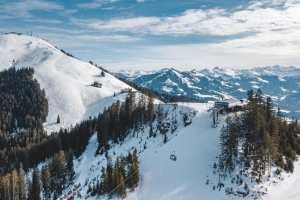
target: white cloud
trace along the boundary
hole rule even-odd
[[[54,11],[59,11],[65,9],[62,5],[55,3],[42,0],[24,0],[26,1],[10,2],[1,4],[1,8],[0,12],[6,13],[9,17],[24,18],[31,18],[35,17],[30,13],[30,11],[41,10],[49,12]]]
[[[117,7],[114,6],[109,7],[103,8],[101,9],[103,10],[113,10]]]
[[[98,36],[90,35],[79,35],[81,36],[77,36],[76,38],[88,40],[98,41],[102,41],[119,42],[132,42],[141,40],[141,38],[136,37],[132,37],[124,35],[102,35]]]
[[[62,15],[69,15],[79,12],[75,9],[68,9],[64,10],[61,14]]]
[[[61,33],[62,33],[62,35],[79,34],[83,34],[91,31],[85,30],[67,29],[60,28],[45,26],[34,26],[33,29],[38,30],[41,32],[44,31],[49,33],[49,32],[54,34]],[[59,35],[58,37],[60,37]]]
[[[249,5],[247,9],[249,9],[254,10],[262,7],[265,3],[264,1],[259,1],[257,2],[253,2]]]
[[[95,0],[95,1],[88,3],[82,3],[77,5],[77,7],[87,9],[95,9],[99,8],[103,5],[105,4],[117,2],[119,0]]]
[[[32,22],[36,23],[37,22],[42,23],[46,23],[55,24],[62,23],[62,21],[54,19],[48,19],[34,18],[29,18],[31,19],[26,19],[23,21]]]
[[[191,34],[208,35],[214,35],[218,36],[239,34],[251,32],[263,32],[273,29],[286,28],[300,24],[300,3],[295,3],[289,0],[282,4],[282,1],[270,0],[262,2],[252,2],[248,9],[243,9],[230,13],[224,9],[216,8],[204,10],[202,9],[196,9],[188,10],[178,15],[166,17],[144,17],[122,18],[114,18],[109,20],[89,19],[76,19],[74,18],[70,21],[75,24],[88,27],[97,30],[111,32],[129,31],[134,33],[158,35],[187,35]],[[281,8],[269,6],[265,7],[265,5],[276,4],[277,6],[280,2]]]
[[[272,43],[272,40],[265,43],[261,41],[257,43],[259,45],[256,47],[254,42],[255,38],[248,38],[243,40],[239,40],[217,44],[204,44],[170,45],[147,47],[131,52],[132,55],[127,55],[125,59],[115,59],[107,60],[106,62],[100,61],[105,68],[118,69],[159,69],[167,67],[173,67],[180,70],[187,70],[203,68],[212,68],[216,66],[224,68],[246,68],[278,65],[287,66],[296,65],[300,66],[300,59],[299,55],[300,51],[290,54],[288,53],[294,50],[289,49],[289,43],[281,44],[273,50],[270,50],[269,42]],[[285,51],[288,51],[281,55],[280,53]]]
[[[139,29],[147,27],[158,23],[159,22],[159,18],[155,17],[139,17],[135,18],[121,19],[116,18],[108,21],[93,19],[84,19],[70,18],[71,22],[77,25],[84,26],[98,30],[103,30],[116,32],[117,31],[127,31],[135,29],[138,31],[137,29]]]
[[[142,49],[132,50],[132,55],[127,55],[125,59],[114,59],[104,61],[103,66],[110,68],[139,68],[159,69],[165,67],[173,67],[184,70],[187,69],[211,67],[218,66],[222,67],[247,68],[258,66],[282,65],[287,66],[293,65],[300,66],[300,0],[268,0],[264,1],[252,1],[248,6],[236,8],[237,10],[233,12],[218,8],[205,10],[201,9],[188,10],[180,14],[167,17],[146,17],[118,18],[107,20],[108,21],[93,19],[93,23],[87,20],[77,19],[73,19],[73,23],[82,26],[86,25],[94,30],[114,33],[121,32],[129,32],[147,35],[192,35],[190,34],[221,36],[240,34],[239,37],[231,38],[226,41],[212,44],[172,45],[145,47]]]

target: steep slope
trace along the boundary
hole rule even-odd
[[[292,117],[292,116],[300,118],[300,106],[298,102],[300,84],[300,69],[295,67],[287,67],[275,66],[271,67],[247,69],[224,69],[220,68],[184,71],[179,71],[172,68],[168,69],[164,69],[154,72],[146,72],[138,73],[127,71],[124,74],[122,70],[116,74],[127,78],[137,84],[145,87],[152,88],[157,91],[162,93],[166,93],[174,95],[185,95],[192,98],[200,99],[206,101],[215,99],[219,97],[232,98],[230,97],[241,98],[239,99],[246,98],[246,92],[251,88],[255,91],[260,87],[265,96],[271,96],[276,106],[280,107],[284,111],[286,116]]]
[[[139,187],[133,192],[128,191],[128,195],[126,199],[150,199],[199,199],[200,196],[206,199],[230,199],[222,193],[213,191],[210,186],[209,190],[205,184],[208,175],[212,173],[211,168],[212,164],[217,161],[216,157],[219,153],[219,148],[218,143],[220,126],[216,129],[211,128],[212,119],[206,111],[208,107],[213,105],[204,103],[200,104],[194,104],[186,105],[178,105],[178,120],[179,122],[178,129],[172,134],[168,132],[169,143],[163,144],[163,137],[159,132],[155,138],[148,138],[149,134],[149,127],[145,128],[144,132],[134,136],[130,135],[122,144],[116,145],[108,151],[108,155],[112,156],[113,160],[120,155],[127,155],[127,151],[132,151],[133,146],[139,152],[140,170],[140,180]],[[91,162],[91,157],[95,154],[97,143],[93,136],[85,153],[75,165],[77,169],[77,175],[76,182],[77,184],[86,182],[81,191],[81,195],[93,199],[99,199],[99,197],[90,197],[87,193],[89,187],[93,187],[93,183],[98,179],[102,167],[106,167],[106,160],[105,155],[95,157]],[[195,109],[198,113],[191,125],[184,127],[179,113],[190,112]],[[177,157],[176,161],[170,160],[170,155],[174,150]],[[164,110],[172,111],[172,106],[165,105]],[[146,142],[146,149],[143,147]],[[66,191],[71,190],[69,187]]]
[[[178,112],[188,112],[196,110],[197,114],[193,119],[191,125],[184,127],[178,117],[179,123],[178,128],[173,134],[167,132],[168,142],[163,144],[163,135],[159,134],[154,138],[149,138],[149,127],[145,128],[144,133],[137,134],[128,136],[123,143],[114,145],[108,152],[114,161],[117,156],[124,155],[136,148],[139,156],[139,165],[140,181],[138,187],[133,191],[127,190],[127,200],[149,200],[158,199],[162,200],[181,199],[189,199],[193,200],[202,199],[246,199],[242,196],[228,195],[225,194],[225,188],[230,187],[237,190],[243,190],[244,187],[231,182],[233,176],[239,175],[238,170],[229,175],[225,180],[222,177],[222,181],[225,185],[220,192],[218,188],[212,189],[217,186],[219,178],[218,174],[213,173],[213,164],[218,162],[218,156],[220,153],[219,142],[220,129],[225,122],[222,114],[220,123],[217,128],[212,128],[212,119],[207,111],[208,107],[212,106],[212,103],[195,103],[188,106],[180,104],[178,107]],[[249,177],[243,177],[250,187],[250,193],[246,198],[252,199],[256,198],[269,200],[277,199],[298,199],[300,192],[299,188],[300,162],[296,160],[295,165],[295,170],[293,174],[281,172],[281,181],[274,173],[270,179],[264,178],[264,183],[258,184]],[[86,199],[107,199],[107,196],[91,196],[88,190],[93,187],[101,175],[101,170],[107,163],[105,155],[99,155],[94,157],[98,143],[94,135],[91,139],[86,151],[80,159],[75,162],[76,172],[76,176],[75,183],[83,185],[78,192]],[[177,157],[177,161],[170,160],[170,156],[174,151]],[[164,109],[170,111],[172,107],[165,104]],[[264,195],[258,193],[257,191],[265,191]],[[72,186],[65,190],[67,191],[71,190]],[[119,199],[113,195],[112,199]],[[77,198],[78,193],[74,196]],[[145,142],[147,147],[144,147]]]
[[[49,102],[49,114],[44,126],[48,133],[59,130],[60,127],[67,128],[72,124],[74,125],[82,120],[86,119],[90,116],[93,117],[99,113],[103,108],[109,106],[118,99],[124,98],[124,94],[120,94],[121,89],[128,86],[107,73],[105,77],[100,76],[101,70],[94,66],[74,58],[66,55],[43,39],[34,37],[24,36],[19,36],[14,34],[0,35],[0,70],[6,69],[12,67],[19,68],[26,67],[30,67],[34,68],[35,72],[34,76],[38,81],[43,89],[45,89],[47,98]],[[90,86],[94,81],[98,81],[103,84],[102,89]],[[61,118],[61,124],[57,124],[56,121],[58,114]],[[116,97],[113,96],[116,92]]]

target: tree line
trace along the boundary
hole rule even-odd
[[[114,143],[122,142],[125,139],[132,129],[138,134],[139,131],[144,129],[144,124],[151,123],[154,118],[154,103],[153,92],[148,96],[141,94],[137,96],[135,92],[130,90],[125,100],[122,104],[119,100],[106,109],[104,107],[104,111],[98,115],[97,128],[97,136],[99,144],[98,151],[102,153],[110,148],[109,142],[111,141]]]
[[[43,122],[45,122],[48,114],[48,100],[47,102],[45,91],[40,89],[40,86],[36,79],[33,79],[34,69],[32,68],[24,68],[16,70],[15,68],[11,68],[0,73],[0,150],[0,168],[9,168],[18,165],[21,152],[25,151],[26,147],[32,146],[35,144],[40,143],[46,137],[43,129]]]
[[[123,139],[129,131],[127,128],[132,128],[134,124],[136,129],[148,120],[152,119],[154,108],[153,99],[151,96],[146,106],[145,96],[140,97],[142,100],[138,102],[139,108],[135,104],[135,93],[130,93],[127,98],[126,105],[130,105],[131,108],[126,108],[135,117],[129,120],[126,115],[122,115],[121,124],[119,127],[117,121],[106,123],[104,116],[115,112],[116,107],[121,110],[121,105],[119,101],[107,109],[101,114],[99,114],[100,118],[95,117],[84,120],[80,123],[67,129],[62,129],[58,132],[54,132],[49,135],[43,130],[43,123],[46,119],[48,112],[48,104],[44,90],[41,90],[37,80],[33,79],[34,68],[27,68],[19,69],[11,68],[0,73],[0,80],[1,102],[0,113],[1,119],[0,140],[1,144],[0,149],[0,197],[6,199],[38,199],[38,194],[37,190],[41,185],[46,196],[60,194],[66,184],[66,180],[72,180],[66,171],[64,166],[72,166],[69,171],[73,166],[73,154],[77,159],[84,152],[90,138],[97,130],[99,138],[102,142],[99,146],[106,144],[106,148],[110,140],[117,142]],[[26,178],[26,174],[30,168],[35,168],[31,179]],[[46,161],[45,166],[40,172],[36,167],[39,163]],[[142,113],[142,117],[138,117],[139,113]],[[103,130],[107,131],[103,137]],[[122,109],[126,106],[122,104]]]
[[[33,168],[48,158],[52,157],[61,150],[66,151],[70,149],[74,150],[74,155],[78,158],[85,149],[92,134],[94,133],[97,122],[97,117],[84,120],[80,123],[67,129],[62,129],[58,132],[54,132],[49,135],[43,130],[43,122],[45,122],[48,112],[48,103],[45,92],[40,86],[35,78],[33,80],[34,68],[25,68],[19,69],[11,68],[0,73],[0,157],[0,174],[8,172],[15,168],[20,169],[21,166],[27,172],[29,168]]]
[[[0,175],[0,199],[25,200],[40,200],[41,194],[42,194],[45,200],[50,199],[53,195],[53,199],[57,199],[65,188],[72,183],[72,180],[75,173],[73,167],[73,153],[71,149],[65,153],[61,150],[56,154],[49,160],[45,163],[41,170],[39,168],[35,168],[32,173],[31,177],[28,177],[23,169],[13,169],[11,172],[4,175]]]
[[[19,177],[19,184],[21,184],[24,176],[25,180],[27,199],[36,199],[38,191],[31,192],[34,188],[38,188],[38,183],[42,186],[45,197],[51,194],[59,194],[66,184],[65,180],[70,180],[64,171],[61,176],[58,173],[59,169],[65,169],[61,166],[56,168],[53,163],[60,163],[55,161],[58,157],[63,160],[61,163],[66,163],[70,167],[73,163],[71,157],[75,156],[77,159],[84,152],[90,138],[96,131],[99,144],[98,149],[98,153],[104,153],[110,148],[110,144],[122,142],[130,133],[137,134],[136,136],[144,132],[144,125],[150,124],[150,129],[149,136],[154,138],[156,134],[153,130],[152,123],[157,114],[158,121],[162,121],[166,115],[160,104],[155,116],[154,107],[154,91],[149,91],[149,96],[130,91],[122,104],[119,100],[106,109],[96,117],[92,117],[66,129],[61,129],[48,135],[43,128],[43,123],[46,119],[48,112],[48,104],[45,92],[33,77],[34,70],[30,68],[19,69],[11,68],[0,73],[1,104],[0,113],[1,119],[0,140],[1,144],[0,149],[0,176],[4,186],[1,190],[0,195],[10,198],[17,193],[12,192],[17,185],[12,183],[11,177]],[[123,179],[129,177],[138,167],[138,162],[136,157],[126,164],[125,169],[127,170],[127,174],[122,174]],[[32,177],[29,182],[23,173],[27,173],[30,168],[35,169],[33,175],[40,178],[40,181]],[[129,180],[124,183],[127,188],[136,186],[138,182],[138,176],[133,175],[135,180]],[[108,184],[103,178],[103,188],[102,192],[107,194],[112,185],[120,182],[114,180],[111,186],[104,186]],[[45,167],[40,171],[35,167],[40,163],[46,161]],[[19,199],[23,199],[24,191],[19,191]],[[114,173],[108,167],[109,176],[116,177],[111,175]],[[156,128],[163,133],[166,129]],[[67,156],[71,150],[72,156]],[[10,187],[9,191],[4,188]],[[47,179],[46,184],[43,178]],[[122,170],[119,166],[117,170]],[[135,152],[133,157],[137,156]],[[67,158],[66,162],[63,157]],[[9,181],[5,182],[9,177]]]
[[[265,101],[261,91],[259,88],[255,94],[252,89],[247,92],[249,102],[242,114],[238,115],[233,119],[227,118],[226,123],[221,130],[220,140],[221,152],[219,159],[219,169],[224,172],[230,172],[234,170],[239,160],[243,161],[242,171],[251,167],[260,180],[262,176],[267,173],[270,175],[271,171],[271,167],[275,164],[289,172],[294,172],[294,166],[293,162],[296,158],[296,154],[300,154],[300,141],[298,136],[300,133],[300,127],[297,119],[293,119],[289,122],[284,118],[279,108],[275,112],[271,97],[267,97]]]
[[[109,155],[106,156],[107,160],[107,164],[106,169],[102,167],[102,175],[100,180],[98,179],[89,186],[88,193],[91,193],[91,196],[99,195],[98,196],[104,195],[110,198],[114,195],[116,195],[121,198],[126,198],[127,194],[127,190],[125,189],[130,189],[131,192],[138,186],[139,180],[139,173],[138,160],[137,151],[135,148],[132,155],[130,151],[129,151],[127,156],[118,156],[115,161],[114,165],[112,159]]]

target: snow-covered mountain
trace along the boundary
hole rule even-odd
[[[32,67],[35,71],[34,76],[38,81],[43,89],[45,89],[47,98],[49,103],[49,114],[44,126],[48,133],[59,130],[61,128],[68,128],[71,124],[75,125],[81,121],[98,115],[103,108],[109,106],[116,101],[123,98],[125,94],[120,94],[120,90],[129,86],[107,73],[105,77],[101,77],[101,69],[72,57],[68,56],[46,41],[40,38],[11,34],[0,36],[0,70],[6,69],[12,67],[18,68],[27,67]],[[91,84],[95,81],[102,83],[102,88],[92,87]],[[56,121],[58,115],[60,114],[63,124],[57,124]],[[116,92],[116,97],[113,96]]]
[[[300,106],[299,102],[300,96],[299,90],[300,84],[300,68],[293,67],[271,66],[273,67],[268,67],[248,69],[224,69],[216,67],[213,69],[208,69],[185,71],[181,71],[171,68],[167,68],[157,71],[135,73],[127,70],[125,74],[124,71],[115,72],[116,75],[124,77],[139,85],[150,88],[162,93],[168,93],[174,95],[186,95],[186,96],[206,101],[215,99],[219,97],[229,98],[233,97],[242,99],[247,97],[246,92],[252,88],[255,92],[260,87],[265,96],[271,96],[276,106],[280,107],[286,116],[292,117],[292,116],[300,118]]]
[[[131,132],[123,142],[118,144],[111,144],[111,148],[107,153],[114,159],[120,155],[125,155],[135,147],[138,152],[139,158],[140,182],[135,191],[128,191],[126,199],[132,200],[173,199],[243,199],[242,197],[225,195],[224,189],[220,192],[212,189],[217,184],[219,176],[213,174],[212,166],[216,162],[220,152],[219,145],[219,137],[220,129],[224,123],[225,116],[221,117],[220,125],[215,129],[211,128],[212,120],[206,109],[213,106],[212,102],[195,104],[187,103],[179,103],[176,111],[173,105],[162,105],[166,112],[166,122],[177,118],[178,128],[174,133],[167,132],[168,141],[164,144],[164,137],[160,133],[155,137],[149,137],[149,125],[138,132]],[[10,34],[0,36],[0,70],[12,67],[20,68],[25,67],[33,67],[35,71],[34,76],[45,90],[49,104],[49,114],[44,125],[48,131],[57,131],[60,127],[67,128],[91,116],[98,115],[103,109],[119,99],[124,100],[126,94],[120,94],[120,90],[129,86],[108,74],[104,77],[100,76],[101,70],[94,66],[66,55],[43,39],[39,38]],[[190,95],[188,88],[207,92],[200,98],[215,98],[221,95],[233,96],[234,95],[217,89],[223,86],[227,87],[244,83],[237,81],[243,78],[236,70],[227,70],[226,73],[217,68],[213,70],[182,72],[172,69],[164,69],[159,72],[127,72],[137,79],[150,76],[154,78],[145,79],[143,83],[155,86],[156,79],[162,81],[165,87],[162,91],[179,91],[183,94]],[[105,155],[95,155],[98,144],[96,133],[89,141],[89,145],[79,159],[74,160],[75,174],[74,183],[81,183],[79,191],[83,198],[74,195],[74,199],[96,199],[108,197],[91,196],[88,191],[102,175],[101,168],[106,165]],[[295,165],[294,174],[281,173],[285,180],[279,181],[276,176],[260,185],[254,183],[250,185],[252,194],[256,194],[263,187],[268,187],[268,192],[260,198],[267,199],[298,199],[300,189],[299,178],[300,174],[299,161]],[[249,80],[244,81],[245,85],[252,79],[258,83],[248,83],[260,86],[267,81],[271,82],[271,80],[250,72],[242,76],[249,76]],[[189,126],[185,126],[183,121],[185,112],[192,122]],[[96,80],[102,83],[102,88],[97,88],[90,85]],[[288,76],[275,77],[283,83],[288,83]],[[69,185],[61,196],[71,191],[74,185]],[[64,124],[56,124],[57,115],[60,115]],[[200,87],[195,84],[205,82],[210,88]],[[177,161],[170,160],[170,156],[175,151]],[[282,86],[284,90],[288,90],[289,86]],[[153,121],[153,127],[157,126],[157,121]],[[230,179],[227,179],[226,186],[230,184]],[[289,75],[289,69],[284,72]],[[264,75],[273,77],[270,73]],[[114,195],[112,199],[119,199]],[[297,91],[296,86],[293,90]]]

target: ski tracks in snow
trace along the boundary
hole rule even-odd
[[[4,49],[2,50],[1,55],[1,57],[3,52],[7,47],[7,42],[9,41],[10,37],[10,35],[9,35],[5,43]],[[3,63],[3,65],[4,67],[8,56],[5,56],[5,59]],[[14,45],[15,40],[14,38],[11,45],[11,50]]]
[[[1,53],[1,57],[3,53],[3,52],[6,48],[7,42],[9,40],[10,36],[11,35],[9,35],[6,40],[5,43],[5,44]],[[4,64],[4,63],[3,62],[3,64]]]
[[[189,185],[189,183],[185,183],[187,184],[184,184],[177,188],[171,192],[167,193],[161,198],[160,199],[160,200],[173,199],[172,197],[178,193],[182,191],[188,187]]]

